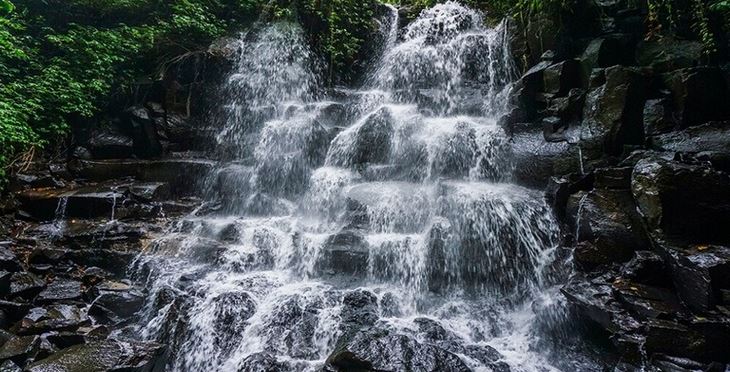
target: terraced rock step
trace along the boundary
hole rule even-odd
[[[105,181],[127,177],[131,177],[140,182],[159,182],[168,184],[172,193],[178,197],[196,194],[200,189],[196,184],[197,180],[206,179],[212,172],[216,163],[210,160],[196,159],[133,160],[129,159],[121,159],[117,160],[77,160],[72,169],[80,178],[95,181]]]

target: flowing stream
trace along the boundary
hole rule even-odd
[[[142,338],[171,343],[170,371],[246,371],[263,352],[295,371],[319,370],[344,336],[352,315],[345,310],[354,293],[375,299],[377,311],[371,326],[404,335],[422,343],[431,342],[422,325],[430,324],[446,335],[451,345],[442,347],[459,356],[472,370],[496,370],[495,364],[468,352],[481,347],[499,351],[499,362],[515,371],[559,371],[541,342],[550,322],[558,322],[562,309],[556,287],[567,271],[555,258],[560,232],[540,192],[511,184],[510,141],[494,119],[506,109],[506,91],[515,74],[504,24],[488,29],[479,13],[449,1],[426,11],[406,28],[398,30],[398,13],[393,7],[384,24],[383,51],[361,88],[322,94],[315,60],[298,25],[281,23],[269,25],[241,38],[236,70],[229,76],[221,98],[226,121],[218,136],[221,167],[208,182],[209,204],[178,222],[133,266],[138,280],[145,281],[150,293],[137,330]]]

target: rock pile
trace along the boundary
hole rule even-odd
[[[626,365],[640,366],[650,362],[664,370],[709,370],[730,362],[730,224],[730,177],[727,159],[730,154],[730,70],[718,66],[702,66],[702,46],[696,42],[666,37],[658,41],[642,41],[643,27],[625,29],[638,17],[642,20],[647,10],[627,2],[596,2],[603,26],[592,32],[570,35],[571,40],[554,41],[550,51],[516,83],[513,94],[516,109],[501,120],[504,127],[514,135],[518,178],[522,183],[547,188],[547,197],[563,223],[565,239],[579,273],[562,291],[578,312],[607,332]],[[570,44],[573,50],[566,52],[565,44]]]

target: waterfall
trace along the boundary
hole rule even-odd
[[[51,234],[52,240],[56,240],[62,237],[67,225],[66,218],[66,213],[68,202],[68,196],[61,196],[59,198],[57,206],[54,213],[54,219],[52,225],[52,229]]]
[[[555,370],[536,346],[534,303],[547,303],[554,279],[549,271],[559,239],[558,227],[540,193],[511,183],[510,144],[495,118],[506,109],[505,91],[515,74],[504,24],[488,29],[479,13],[452,1],[425,11],[404,30],[398,30],[398,10],[390,6],[382,54],[362,88],[331,97],[318,94],[317,66],[298,25],[275,23],[239,40],[236,68],[225,83],[221,99],[227,119],[217,138],[223,164],[208,185],[223,207],[214,212],[193,214],[180,221],[134,264],[135,275],[151,290],[137,329],[142,337],[171,344],[170,371],[220,371],[247,370],[262,351],[294,371],[320,370],[352,321],[343,311],[345,299],[355,291],[367,292],[377,300],[376,325],[404,335],[412,335],[417,319],[430,318],[453,336],[455,350],[495,346],[514,372]],[[486,362],[455,351],[474,370],[490,370]]]

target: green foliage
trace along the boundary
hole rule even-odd
[[[48,0],[44,1],[18,0],[13,4],[6,0],[0,0],[0,187],[10,164],[23,152],[63,140],[71,120],[93,117],[103,111],[115,94],[122,92],[142,76],[156,77],[159,66],[180,55],[205,50],[212,40],[255,20],[267,0]]]
[[[705,54],[711,56],[718,52],[718,41],[721,33],[730,33],[730,0],[648,0],[649,15],[647,20],[648,26],[647,39],[661,38],[663,34],[678,34],[684,37],[693,37],[698,39],[703,43]]]
[[[8,0],[0,0],[0,15],[5,15],[11,13],[14,9],[14,5]]]
[[[301,12],[306,24],[313,23],[314,30],[310,30],[317,39],[315,43],[320,45],[322,50],[328,59],[330,70],[330,76],[336,70],[340,70],[353,64],[358,56],[365,41],[364,37],[370,34],[373,29],[373,16],[376,3],[374,0],[303,0]],[[313,19],[313,22],[307,22],[307,19]]]

